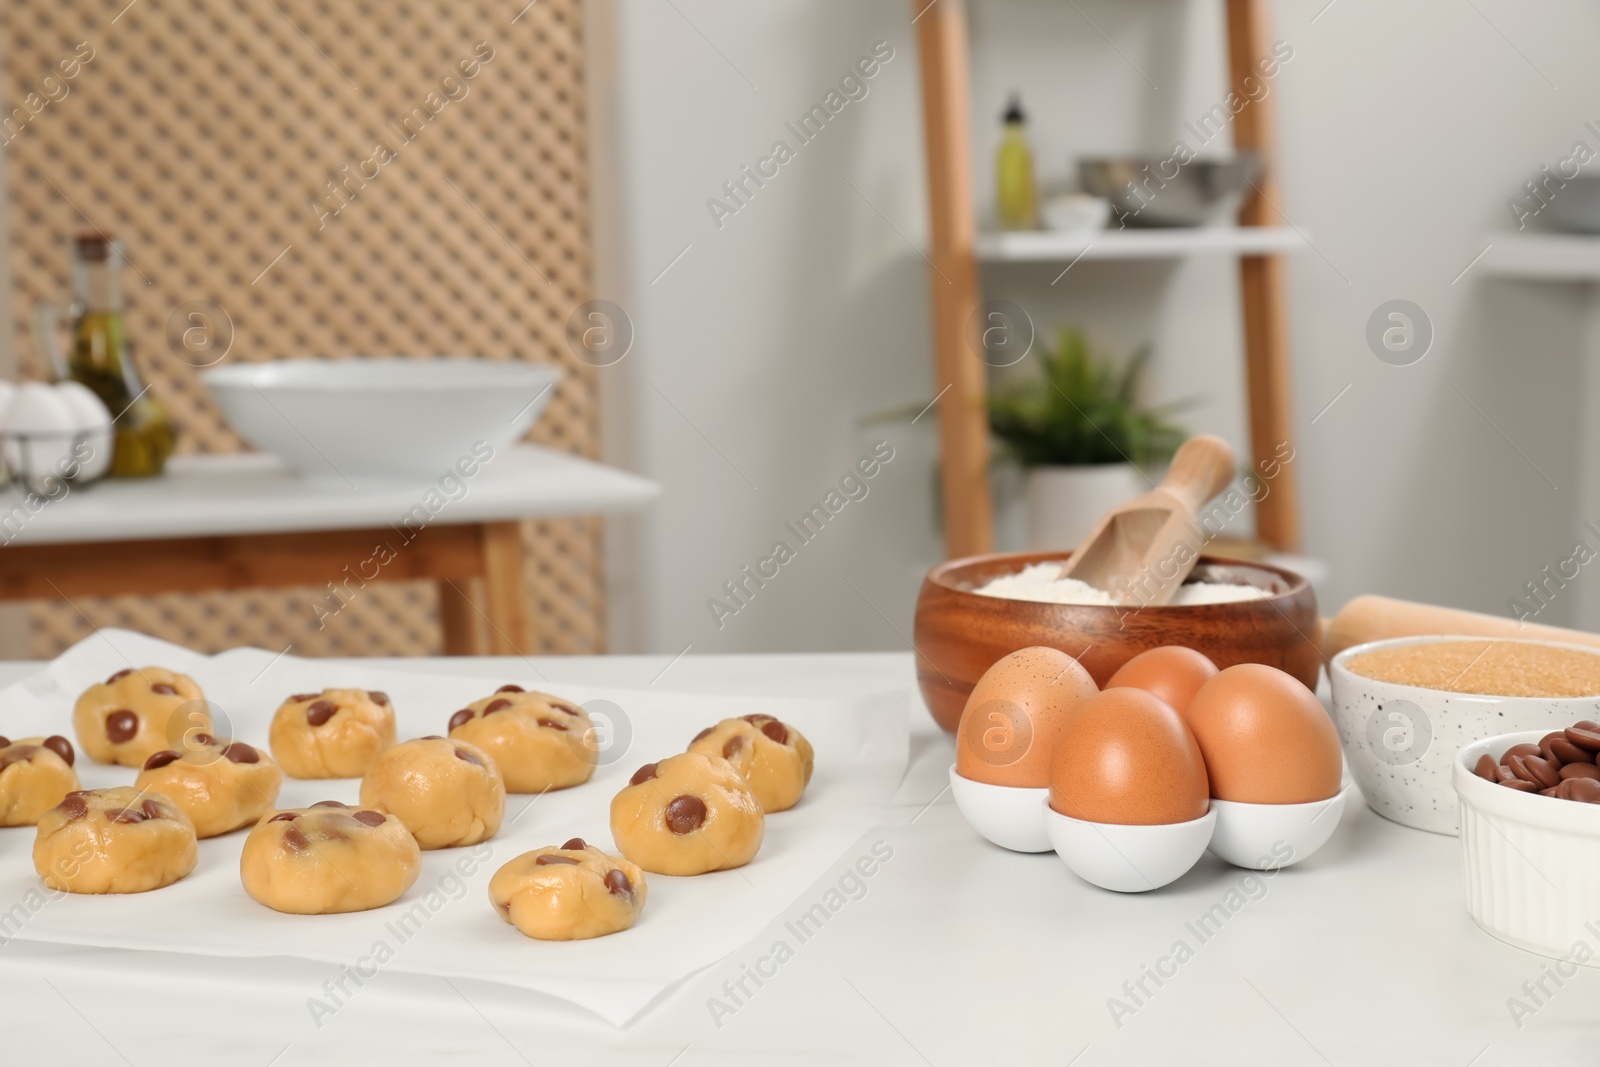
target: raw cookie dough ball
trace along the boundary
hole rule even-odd
[[[764,834],[764,812],[751,789],[729,761],[690,751],[640,768],[612,801],[609,815],[613,837],[623,855],[647,871],[668,875],[692,875],[742,866],[757,854]]]
[[[191,818],[198,838],[209,838],[251,825],[273,809],[284,777],[280,769],[265,752],[243,742],[214,738],[208,733],[199,733],[182,750],[166,749],[150,755],[134,785],[166,795]]]
[[[120,670],[102,683],[91,686],[76,701],[73,718],[76,732],[81,748],[96,762],[139,768],[153,752],[170,747],[191,731],[211,731],[212,724],[201,689],[190,677],[157,667]],[[184,707],[182,718],[174,720],[173,715]]]
[[[42,815],[60,803],[68,793],[80,789],[80,782],[74,769],[75,753],[72,745],[65,737],[54,735],[47,738],[27,738],[14,742],[0,736],[0,827],[36,825]]]
[[[246,839],[240,861],[241,880],[248,894],[261,904],[278,911],[295,914],[331,914],[366,910],[387,905],[402,896],[417,880],[422,862],[415,839],[397,817],[368,809],[353,809],[334,801],[324,801],[308,808],[283,810],[261,820]]]
[[[559,848],[547,847],[524,853],[502,866],[491,879],[488,892],[499,916],[526,936],[542,940],[581,940],[627,930],[635,922],[645,903],[647,890],[643,871],[633,863],[609,855],[575,837]]]
[[[449,737],[470,742],[489,754],[501,771],[508,793],[537,793],[574,786],[588,781],[597,765],[598,749],[593,723],[585,711],[573,703],[548,694],[524,691],[511,684],[453,714],[449,721]]]
[[[289,697],[275,714],[268,733],[272,754],[288,776],[299,779],[356,778],[365,774],[378,754],[395,744],[396,730],[393,710],[386,693],[356,689],[325,689],[319,694],[302,694]]]
[[[40,817],[33,852],[34,867],[49,888],[74,893],[95,894],[144,892],[173,884],[195,869],[198,853],[195,831],[190,819],[166,797],[127,786],[106,789],[70,792],[57,806]]]
[[[813,750],[808,741],[796,730],[771,716],[752,715],[741,718],[726,719],[696,735],[687,751],[726,758],[748,783],[766,814],[783,811],[798,803],[811,777],[813,769]]]
[[[431,736],[393,746],[378,756],[360,785],[361,804],[392,813],[405,825],[423,850],[471,845],[489,839],[498,831],[504,814],[506,792],[500,772],[485,751],[463,741]]]

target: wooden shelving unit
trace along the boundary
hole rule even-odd
[[[978,234],[971,171],[970,85],[965,0],[910,0],[919,38],[930,216],[930,283],[939,407],[947,555],[954,557],[990,552],[993,544],[987,419],[983,401],[986,390],[985,363],[966,345],[967,324],[982,300],[978,276],[978,260],[1011,262],[1151,258],[1217,253],[1239,256],[1252,461],[1269,459],[1283,444],[1292,444],[1284,255],[1305,242],[1279,215],[1273,118],[1275,95],[1260,99],[1234,117],[1234,147],[1258,153],[1264,165],[1263,176],[1241,208],[1238,227],[1150,231],[1111,231],[1082,235],[1039,233]],[[1270,47],[1267,0],[1226,0],[1230,80],[1238,85]],[[1299,505],[1295,466],[1281,466],[1272,491],[1257,507],[1257,538],[1279,551],[1295,552],[1300,548]]]

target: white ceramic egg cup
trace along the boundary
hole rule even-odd
[[[1047,805],[1050,789],[1002,786],[978,782],[960,776],[952,763],[949,773],[952,794],[958,808],[968,822],[982,837],[1003,848],[1022,853],[1048,853],[1053,847],[1040,814],[1041,804]]]
[[[1202,818],[1177,824],[1137,825],[1093,823],[1071,818],[1051,809],[1047,795],[1041,806],[1046,832],[1058,856],[1075,875],[1101,888],[1129,894],[1157,889],[1179,879],[1195,865],[1212,840],[1218,816],[1214,804]]]
[[[1302,861],[1318,851],[1330,839],[1342,816],[1351,782],[1346,778],[1337,794],[1325,800],[1298,804],[1254,804],[1211,799],[1210,805],[1217,818],[1215,831],[1208,846],[1211,852],[1233,866],[1256,870],[1277,870]]]

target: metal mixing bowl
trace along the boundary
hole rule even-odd
[[[1197,159],[1180,166],[1174,158],[1118,158],[1080,159],[1079,164],[1080,182],[1085,192],[1111,200],[1114,215],[1127,227],[1167,227],[1198,226],[1214,218],[1221,203],[1246,191],[1262,170],[1259,156],[1243,151],[1228,159]]]

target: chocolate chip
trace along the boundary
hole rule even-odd
[[[7,738],[0,734],[0,748],[9,747],[12,742]]]
[[[1533,783],[1517,778],[1513,778],[1502,780],[1499,785],[1521,791],[1532,792],[1538,791],[1539,787]]]
[[[479,766],[483,766],[483,761],[474,753],[469,750],[462,748],[456,748],[455,753],[456,757],[461,760]]]
[[[763,723],[767,721],[771,721],[774,717],[764,714],[759,713],[745,716],[744,720],[759,727]]]
[[[1600,725],[1585,719],[1564,731],[1566,738],[1579,748],[1591,752],[1600,752]]]
[[[723,747],[722,754],[725,759],[731,759],[743,748],[744,740],[743,736],[739,735],[735,735],[727,740]]]
[[[260,761],[259,753],[254,747],[242,742],[234,742],[223,750],[222,755],[231,762],[238,764],[254,764]]]
[[[132,710],[122,709],[109,714],[105,722],[105,731],[108,738],[112,743],[117,744],[123,743],[133,738],[138,731],[139,721],[137,716]]]
[[[1543,788],[1550,788],[1558,784],[1560,780],[1558,768],[1539,756],[1534,755],[1509,757],[1508,763],[1517,777]]]
[[[773,719],[762,724],[761,729],[762,733],[776,743],[783,744],[787,742],[789,734],[787,727],[780,721]]]
[[[436,740],[445,739],[442,735],[425,735],[419,740]]]
[[[566,842],[561,848],[565,850],[582,850],[586,849],[586,842],[580,837],[576,837]]]
[[[137,809],[124,808],[108,810],[105,815],[109,821],[117,823],[132,824],[143,822],[149,817],[146,813]]]
[[[565,732],[569,729],[566,724],[546,718],[538,718],[537,725]]]
[[[310,847],[310,840],[297,828],[291,827],[284,832],[283,843],[290,848],[296,851],[307,851]]]
[[[665,819],[668,829],[673,833],[679,835],[690,833],[697,829],[704,823],[707,813],[706,805],[699,797],[691,795],[680,795],[672,800],[665,809]]]
[[[548,705],[569,715],[576,716],[580,715],[580,710],[566,702],[549,700]]]
[[[75,751],[70,741],[61,735],[51,735],[44,740],[43,745],[61,758],[69,767],[75,764]]]
[[[611,894],[616,895],[631,895],[633,887],[627,875],[619,868],[612,868],[605,876],[604,883]]]
[[[370,700],[375,704],[382,706],[389,706],[390,700],[388,694],[382,691],[369,691],[368,695]]]
[[[568,857],[552,854],[545,854],[537,857],[535,861],[536,865],[546,865],[563,864],[578,865],[579,861]]]
[[[501,698],[490,701],[484,708],[482,713],[486,716],[511,706],[513,702],[508,699]]]
[[[354,813],[352,817],[367,826],[374,827],[382,825],[386,820],[386,816],[382,813],[367,808]]]
[[[454,713],[449,719],[447,729],[452,732],[469,721],[474,717],[474,712],[470,709],[461,709]]]
[[[1491,782],[1498,782],[1497,765],[1492,756],[1486,754],[1481,756],[1474,769],[1475,774]]]
[[[349,806],[336,800],[324,800],[313,804],[312,807],[319,807],[338,808],[342,809]]]
[[[1600,768],[1591,763],[1576,762],[1565,764],[1561,767],[1558,773],[1563,780],[1572,779],[1583,779],[1600,780]]]
[[[331,719],[338,710],[336,705],[329,700],[319,699],[314,702],[307,708],[306,713],[307,722],[314,727],[323,725]]]
[[[1559,798],[1591,803],[1600,802],[1600,781],[1588,778],[1574,778],[1563,781],[1555,790],[1555,795]]]
[[[708,736],[714,731],[715,727],[711,726],[700,731],[692,738],[691,745],[696,744]]]
[[[654,762],[641,766],[630,778],[630,785],[638,785],[644,782],[654,779],[657,775],[657,766]]]
[[[215,739],[210,733],[201,732],[194,735],[193,739],[194,743],[199,745],[208,746],[215,744]]]
[[[69,793],[57,807],[70,821],[84,817],[87,812],[87,803],[81,792]]]
[[[302,703],[318,699],[322,695],[319,693],[310,693],[308,694],[298,694],[294,695],[289,698],[290,702]]]
[[[129,668],[118,671],[109,676],[105,684],[113,684],[125,677],[133,673],[133,669]]]
[[[176,695],[178,690],[170,684],[166,683],[152,683],[150,687],[152,693],[164,695]]]
[[[166,817],[166,812],[157,802],[152,799],[146,798],[141,805],[141,810],[147,819],[160,819]]]
[[[1537,745],[1529,743],[1520,743],[1509,748],[1501,757],[1501,763],[1509,765],[1511,756],[1542,756],[1542,752]]]
[[[15,764],[29,762],[36,753],[40,750],[40,746],[28,744],[17,743],[6,750],[0,757],[0,772]]]
[[[501,693],[512,692],[516,693],[525,692],[524,688],[515,684],[508,684],[500,687],[496,692]]]
[[[1541,743],[1541,748],[1546,750],[1546,758],[1556,760],[1564,764],[1571,763],[1594,763],[1596,754],[1581,748],[1571,743],[1562,731]]]
[[[181,758],[179,753],[171,750],[162,750],[151,755],[144,763],[143,770],[155,770],[175,762]]]
[[[271,817],[267,822],[292,821],[298,818],[298,813],[290,811],[278,813]]]

